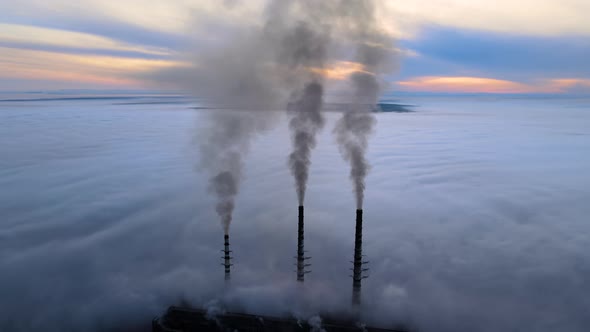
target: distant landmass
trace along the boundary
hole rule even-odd
[[[413,107],[416,107],[413,105],[402,104],[392,103],[379,103],[374,111],[377,112],[390,112],[401,113],[414,112]]]

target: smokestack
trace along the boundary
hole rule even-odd
[[[224,259],[224,263],[221,264],[225,267],[225,280],[228,281],[230,280],[230,267],[234,264],[231,264],[231,261],[232,257],[230,257],[231,250],[229,250],[229,235],[225,233],[224,238],[224,248],[223,253],[224,251],[224,256],[221,258]]]
[[[298,212],[298,236],[297,257],[296,255],[297,263],[296,261],[297,269],[297,281],[302,282],[304,281],[304,274],[311,272],[304,269],[312,264],[305,264],[305,260],[311,259],[309,257],[305,257],[304,254],[304,207],[299,205]]]
[[[361,280],[367,278],[367,276],[363,276],[364,272],[368,271],[368,268],[363,268],[363,265],[369,263],[362,260],[362,235],[363,209],[357,209],[356,212],[355,240],[353,269],[353,287],[352,302],[354,306],[359,306],[361,302]]]

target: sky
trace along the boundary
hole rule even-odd
[[[236,32],[261,25],[265,0],[242,1],[238,0],[213,1],[187,0],[170,2],[163,0],[146,1],[83,0],[75,2],[63,0],[0,1],[0,91],[68,89],[158,89],[162,87],[144,78],[145,73],[171,68],[187,66],[186,60],[191,54],[213,47]],[[586,15],[590,10],[590,2],[583,0],[543,1],[431,0],[413,1],[383,0],[379,2],[378,19],[381,29],[395,37],[396,45],[392,45],[402,55],[397,72],[388,77],[388,92],[503,93],[538,93],[561,94],[590,92],[590,27]],[[331,80],[341,80],[354,70],[354,63],[342,62],[333,64],[327,75]]]

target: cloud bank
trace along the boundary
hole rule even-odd
[[[194,160],[200,152],[192,143],[195,124],[208,124],[208,112],[187,110],[191,104],[114,105],[97,100],[2,106],[0,139],[3,158],[0,162],[0,261],[2,292],[0,299],[0,329],[11,331],[102,331],[144,324],[182,298],[197,306],[214,301],[253,313],[310,315],[348,310],[351,298],[350,261],[353,252],[355,199],[350,192],[347,167],[329,130],[319,133],[306,198],[306,248],[315,263],[302,291],[297,285],[292,256],[296,245],[297,224],[296,195],[286,161],[290,139],[287,119],[282,119],[264,135],[253,139],[231,229],[233,257],[232,288],[224,294],[223,268],[219,265],[222,233],[212,196],[207,195],[208,176],[194,171]],[[367,323],[390,326],[400,322],[422,331],[496,331],[500,330],[587,331],[589,301],[582,295],[589,288],[590,270],[587,259],[589,183],[585,171],[590,165],[588,154],[587,100],[523,100],[424,98],[407,102],[420,105],[415,113],[381,113],[367,156],[372,163],[365,200],[364,252],[370,262],[369,278],[363,284],[363,314]],[[326,112],[326,127],[332,128],[341,115]],[[19,134],[34,127],[29,136]]]

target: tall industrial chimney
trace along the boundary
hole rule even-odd
[[[362,223],[363,209],[357,209],[356,212],[355,240],[354,252],[353,271],[353,288],[352,299],[353,305],[358,306],[361,302],[361,280],[368,277],[363,275],[364,272],[368,271],[368,269],[363,267],[364,263],[365,264],[369,262],[362,261],[363,256],[362,253]]]
[[[225,267],[225,280],[228,281],[230,280],[230,267],[234,264],[231,264],[231,261],[232,257],[230,257],[231,250],[230,252],[229,247],[229,235],[225,233],[224,238],[224,248],[223,253],[224,251],[224,256],[221,258],[224,259],[224,263],[221,264]]]
[[[311,257],[305,257],[304,254],[304,207],[299,205],[298,212],[298,237],[297,254],[296,258],[297,260],[296,264],[297,268],[297,281],[302,282],[304,281],[304,274],[311,272],[304,269],[312,264],[305,264],[305,260],[307,260]]]

